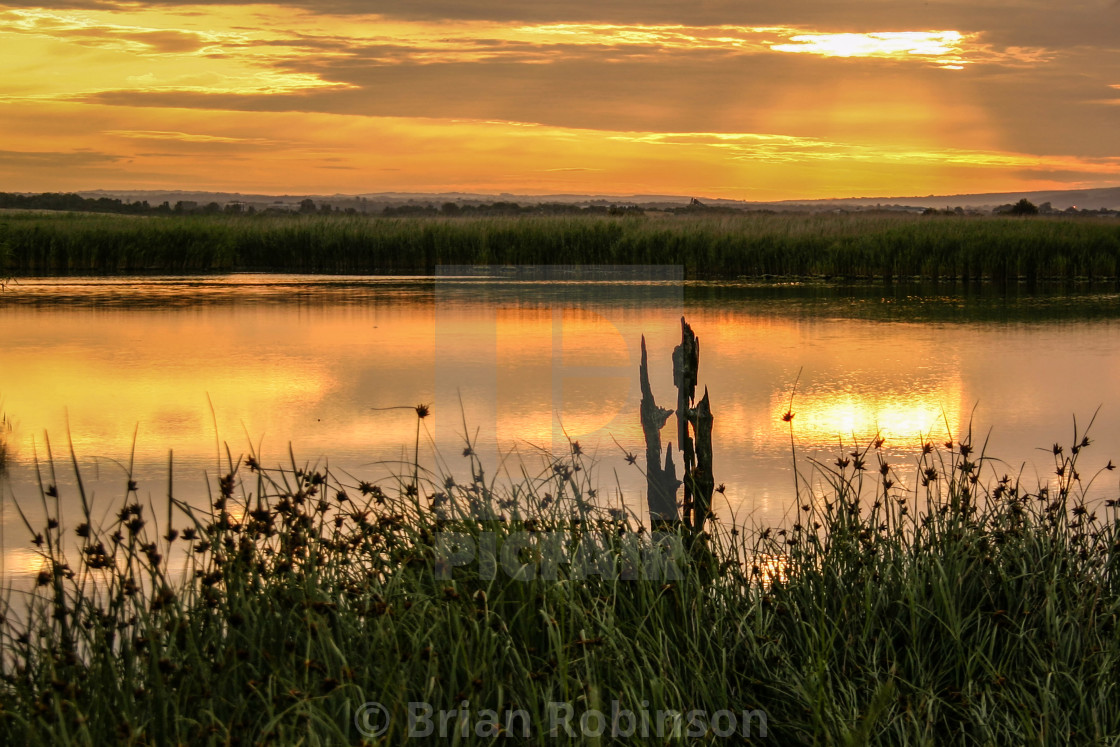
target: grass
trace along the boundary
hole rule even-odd
[[[1052,279],[1115,279],[1120,276],[1120,222],[1109,218],[916,216],[904,214],[754,214],[710,216],[540,216],[500,217],[234,216],[111,216],[107,215],[10,213],[0,219],[0,271],[15,275],[150,272],[277,271],[307,273],[430,274],[438,265],[599,264],[679,265],[688,278],[780,277],[825,277],[936,280],[954,278],[1036,282]]]
[[[651,537],[634,516],[600,505],[587,478],[593,467],[577,449],[511,476],[487,477],[468,443],[459,480],[412,465],[397,479],[376,485],[308,466],[263,467],[254,456],[231,458],[204,510],[171,501],[166,517],[152,515],[130,474],[115,519],[96,527],[77,476],[83,516],[65,516],[48,454],[39,498],[46,523],[26,528],[44,563],[29,597],[9,589],[0,630],[0,742],[7,744],[396,744],[406,741],[410,701],[467,711],[466,722],[478,726],[486,711],[525,714],[530,734],[511,721],[516,743],[553,743],[547,729],[558,702],[580,714],[699,710],[709,721],[685,722],[703,744],[719,742],[714,713],[745,714],[753,738],[780,744],[1114,744],[1120,741],[1120,574],[1120,521],[1113,501],[1099,508],[1085,506],[1077,458],[1092,442],[1076,429],[1070,444],[1054,448],[1054,484],[1030,489],[991,471],[996,463],[970,442],[930,445],[911,466],[887,464],[874,444],[839,453],[835,463],[816,463],[799,478],[799,517],[790,527],[749,529],[715,522],[699,542]],[[392,722],[381,738],[359,729],[379,722],[363,704],[382,703]],[[583,563],[550,564],[559,537],[573,542]],[[493,547],[498,565],[472,561],[469,548]],[[471,732],[461,743],[493,742]],[[620,743],[648,744],[640,733]]]
[[[6,476],[8,467],[8,442],[12,429],[12,425],[10,420],[2,408],[2,401],[0,401],[0,480]]]

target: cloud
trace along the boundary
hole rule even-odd
[[[132,26],[100,22],[72,13],[53,13],[36,9],[16,9],[0,12],[0,31],[65,40],[85,45],[129,52],[177,55],[198,53],[220,40],[220,35],[196,31]]]
[[[925,62],[948,70],[960,70],[966,65],[977,63],[1032,65],[1045,63],[1054,56],[1053,52],[1039,48],[1016,47],[997,49],[993,45],[980,43],[981,33],[964,34],[953,30],[921,32],[910,31],[896,32],[892,31],[863,33],[797,33],[790,35],[788,43],[772,44],[770,49],[780,52],[818,55],[823,57],[887,59],[898,62],[911,60]]]
[[[334,17],[297,11],[288,16],[253,6],[249,16],[194,19],[218,39],[210,52],[170,61],[165,69],[150,62],[118,79],[106,74],[60,98],[125,106],[161,106],[246,112],[295,111],[375,116],[489,119],[608,130],[677,131],[766,131],[800,135],[865,127],[869,137],[913,137],[942,121],[940,137],[1002,127],[1011,147],[1044,143],[1076,139],[1095,151],[1112,145],[1103,123],[1082,126],[1063,117],[1058,107],[1102,99],[1100,76],[1120,74],[1116,58],[1088,47],[1057,49],[1007,43],[1022,24],[1017,12],[1034,19],[1040,5],[1004,3],[997,11],[1008,18],[988,30],[960,25],[921,26],[913,10],[908,18],[882,4],[876,31],[850,31],[853,20],[839,21],[827,13],[810,25],[803,10],[751,3],[761,21],[785,17],[786,23],[655,23],[640,15],[643,22],[502,22],[467,18],[453,23],[374,16]],[[964,18],[963,5],[934,1],[944,22]],[[121,17],[117,25],[153,26],[142,18]],[[890,117],[876,116],[875,108],[892,112]],[[744,16],[723,5],[728,17]],[[1062,18],[1078,18],[1074,6]],[[971,105],[970,120],[959,113]]]
[[[503,62],[546,63],[593,57],[603,60],[642,59],[662,64],[679,55],[700,53],[725,57],[779,53],[813,54],[823,57],[866,58],[956,68],[973,62],[1037,64],[1047,61],[1053,54],[1044,49],[1023,47],[1003,48],[982,41],[982,32],[963,33],[955,30],[919,31],[834,32],[809,26],[752,26],[724,25],[705,26],[585,23],[498,25],[475,23],[452,25],[392,24],[393,36],[365,35],[359,24],[350,39],[336,36],[324,41],[302,36],[284,43],[333,50],[342,58],[374,64],[427,64]],[[368,30],[377,29],[376,21],[369,23]]]
[[[189,13],[169,11],[162,23],[176,21],[185,28],[172,29],[125,23],[113,14],[84,14],[62,11],[14,10],[0,14],[0,31],[36,35],[138,54],[192,54],[213,57],[247,57],[269,65],[316,54],[363,60],[368,64],[428,64],[500,61],[547,63],[587,54],[639,57],[661,61],[674,54],[705,52],[727,56],[778,53],[814,54],[826,57],[863,57],[957,68],[972,61],[1014,61],[1036,63],[1049,59],[1047,50],[1023,46],[1003,48],[982,40],[983,32],[944,29],[935,31],[879,26],[877,30],[855,32],[814,23],[788,23],[774,25],[621,23],[533,23],[473,21],[450,23],[408,21],[378,15],[338,20],[321,14],[288,22],[259,13],[253,20],[258,25],[190,30]]]
[[[885,144],[878,146],[817,138],[755,133],[623,133],[610,135],[611,139],[626,142],[693,148],[697,146],[723,150],[731,159],[775,163],[802,163],[808,161],[866,162],[877,163],[904,163],[918,166],[929,165],[1019,169],[1024,173],[1066,171],[1070,173],[1087,174],[1120,175],[1120,156],[1096,158],[1059,155],[1055,156],[972,150],[961,148],[934,148],[922,150]]]
[[[982,43],[983,32],[891,30],[860,32],[832,31],[815,26],[741,26],[724,24],[715,26],[679,26],[586,24],[554,24],[518,27],[515,32],[547,48],[559,40],[587,47],[608,47],[626,50],[629,46],[655,50],[660,54],[672,51],[710,51],[728,54],[760,54],[768,52],[807,54],[829,57],[883,59],[898,62],[925,63],[948,69],[958,69],[973,62],[1036,64],[1047,61],[1052,54],[1045,49],[1021,47],[1001,49],[990,43]]]
[[[979,115],[966,112],[973,73],[941,70],[929,65],[884,67],[880,59],[835,60],[814,55],[769,53],[721,59],[703,51],[679,54],[652,67],[646,60],[623,57],[607,62],[608,54],[579,56],[542,65],[522,65],[514,62],[372,65],[360,59],[289,61],[281,73],[291,75],[318,75],[344,85],[334,89],[294,91],[284,95],[236,95],[223,91],[129,90],[125,88],[81,95],[79,100],[123,106],[159,106],[248,111],[320,111],[366,116],[396,116],[510,121],[582,128],[652,131],[772,131],[803,134],[826,123],[881,127],[895,121],[909,128],[924,121],[959,129]],[[977,96],[1007,98],[1009,116],[1025,113],[1013,101],[1032,85],[1029,78],[1000,79]],[[1072,82],[1070,90],[1075,91],[1085,83]],[[905,121],[891,118],[905,114]]]
[[[105,130],[103,134],[133,139],[162,140],[168,140],[188,143],[211,144],[230,144],[240,146],[251,146],[272,147],[283,144],[278,141],[265,138],[255,138],[233,137],[171,131],[131,130]]]
[[[1021,154],[1074,152],[1086,162],[1050,164],[1050,168],[1114,170],[1115,140],[1120,56],[1114,51],[1118,14],[1098,0],[1071,0],[1058,9],[1042,0],[931,0],[916,5],[895,0],[774,2],[647,0],[535,0],[378,0],[334,0],[255,5],[203,1],[199,3],[44,0],[48,8],[0,8],[0,45],[11,62],[0,86],[0,132],[29,151],[76,152],[75,144],[110,153],[140,148],[178,153],[177,163],[194,154],[239,152],[269,168],[259,151],[294,154],[310,169],[324,167],[317,154],[299,151],[305,139],[345,141],[344,131],[388,118],[431,122],[451,133],[493,122],[503,135],[484,147],[529,133],[549,143],[548,156],[524,167],[541,182],[602,183],[608,172],[572,164],[600,164],[579,147],[596,131],[605,138],[628,137],[636,152],[664,160],[669,173],[700,151],[710,164],[771,164],[794,175],[826,163],[887,164],[898,174],[909,158],[920,169],[1034,169]],[[49,135],[38,125],[50,117],[12,119],[15,106],[97,113],[99,120],[80,131]],[[314,120],[331,116],[330,133],[268,132],[266,120]],[[423,153],[402,160],[378,139],[368,144],[369,152],[409,172]],[[464,136],[462,149],[482,148]],[[372,174],[381,164],[362,162]]]
[[[88,151],[52,152],[39,152],[0,150],[0,163],[9,168],[14,167],[48,168],[55,167],[77,167],[118,162],[124,160],[124,156]]]
[[[341,85],[324,80],[314,72],[296,73],[282,71],[284,61],[308,55],[299,34],[285,30],[237,28],[236,18],[200,18],[179,8],[154,18],[152,14],[23,10],[0,11],[0,42],[11,55],[7,85],[31,92],[25,98],[40,98],[101,90],[192,90],[206,92],[236,92],[277,93],[296,90],[337,87]],[[20,70],[19,60],[37,60],[39,64]],[[283,43],[288,35],[293,36],[295,47]],[[327,56],[319,50],[317,58]]]
[[[860,142],[835,136],[797,136],[766,130],[730,132],[662,132],[564,128],[493,121],[341,116],[336,114],[272,113],[236,118],[222,111],[57,105],[50,127],[56,132],[73,131],[98,154],[129,153],[128,158],[79,166],[12,165],[4,177],[15,189],[45,191],[133,186],[195,188],[262,193],[408,191],[562,192],[719,194],[752,199],[870,194],[919,194],[1001,190],[1011,172],[1037,180],[1055,173],[1072,173],[1081,182],[1115,180],[1117,162],[1037,156],[995,149],[904,146],[889,141]],[[185,142],[165,133],[203,133],[225,138],[265,138],[281,144],[264,152],[232,143]],[[129,151],[128,138],[104,134],[123,112],[135,125],[126,131],[160,136],[133,138],[140,152]],[[219,169],[207,148],[230,148],[219,157],[235,163],[236,168]],[[48,135],[24,149],[37,152],[64,151],[39,145],[59,140]]]
[[[469,20],[539,22],[596,20],[622,24],[638,17],[653,23],[775,23],[792,15],[834,23],[842,22],[869,27],[877,20],[889,25],[901,17],[928,19],[988,11],[1004,15],[1011,22],[1021,15],[1055,12],[1055,5],[1047,0],[993,0],[980,4],[966,0],[929,0],[918,6],[890,0],[861,0],[860,4],[839,3],[834,0],[803,0],[795,4],[767,2],[744,3],[740,0],[705,0],[699,3],[682,3],[677,0],[615,0],[605,3],[600,0],[444,0],[380,0],[373,5],[367,0],[288,0],[271,4],[281,9],[309,9],[323,14],[367,15],[374,12],[387,17],[418,20]],[[40,0],[36,6],[59,9],[124,10],[139,8],[164,8],[184,5],[181,0]],[[1104,6],[1110,0],[1067,0],[1062,9],[1067,14],[1082,12],[1108,12]],[[198,8],[220,8],[245,4],[236,0],[194,0],[190,6]]]

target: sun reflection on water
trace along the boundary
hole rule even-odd
[[[803,395],[795,398],[793,406],[794,418],[793,429],[799,440],[823,447],[835,444],[840,440],[863,443],[878,437],[897,444],[917,443],[920,439],[936,438],[959,433],[961,426],[961,387],[959,381],[945,383],[931,391],[841,392]],[[773,421],[780,423],[790,401],[776,392],[769,405]]]

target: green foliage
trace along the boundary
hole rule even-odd
[[[1039,214],[1039,208],[1025,198],[1022,198],[1011,208],[1010,213],[1014,215],[1035,215]]]
[[[0,481],[7,475],[8,465],[8,439],[12,430],[12,425],[10,420],[2,408],[2,401],[0,401]]]
[[[71,273],[273,271],[317,273],[431,274],[438,265],[503,264],[680,264],[689,278],[798,277],[1019,281],[1117,278],[1120,274],[1120,222],[1110,218],[1050,217],[1025,222],[1011,217],[884,214],[746,214],[610,215],[598,215],[445,215],[393,217],[350,215],[244,215],[200,214],[129,216],[10,214],[0,226],[0,246],[7,245],[11,272],[18,275]]]
[[[3,285],[9,278],[9,269],[12,263],[12,251],[10,243],[7,239],[7,225],[0,221],[0,289],[2,289]]]
[[[768,740],[777,743],[1109,743],[1120,737],[1120,635],[1120,520],[1114,507],[1085,507],[1076,459],[1090,441],[1076,432],[1071,449],[1054,448],[1056,484],[1029,491],[1010,478],[980,479],[995,462],[964,442],[929,448],[910,469],[888,463],[872,444],[804,476],[797,520],[781,530],[718,525],[690,555],[676,554],[681,578],[623,580],[558,565],[556,578],[484,572],[476,562],[447,567],[437,549],[443,531],[478,542],[490,532],[498,552],[516,533],[559,534],[591,545],[618,570],[634,562],[628,542],[650,542],[634,518],[593,504],[586,460],[578,451],[504,482],[487,481],[467,447],[470,478],[460,482],[414,469],[380,486],[293,464],[265,471],[252,456],[217,481],[212,505],[199,511],[177,503],[162,525],[142,507],[131,474],[117,517],[97,527],[87,504],[76,526],[58,513],[58,487],[44,485],[42,505],[55,508],[42,526],[26,526],[44,563],[29,601],[9,593],[0,625],[0,741],[6,744],[359,743],[354,714],[363,702],[382,702],[394,719],[385,744],[404,742],[409,701],[425,701],[439,708],[524,709],[536,726],[528,742],[545,744],[548,702],[607,710],[615,698],[628,708],[765,711]],[[543,556],[538,544],[517,556],[530,562]]]

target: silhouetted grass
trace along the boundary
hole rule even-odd
[[[8,439],[12,430],[11,422],[7,415],[3,410],[2,405],[2,401],[0,401],[0,479],[6,476],[8,467]]]
[[[7,247],[9,271],[18,275],[141,272],[209,272],[237,270],[348,274],[428,274],[440,265],[500,264],[643,264],[684,266],[686,277],[825,277],[907,279],[981,278],[990,280],[1111,279],[1120,276],[1120,222],[1109,218],[916,216],[905,214],[791,214],[747,213],[740,216],[563,216],[390,218],[358,216],[113,216],[66,214],[57,215],[7,213],[0,221],[0,251]]]
[[[44,525],[26,527],[44,562],[31,597],[8,591],[0,633],[0,742],[7,744],[228,744],[261,743],[352,744],[363,740],[354,716],[366,702],[381,702],[393,719],[384,744],[404,742],[409,702],[428,702],[438,709],[524,710],[533,726],[528,743],[548,743],[549,702],[607,714],[616,699],[626,709],[758,712],[772,743],[1103,744],[1120,738],[1120,639],[1116,627],[1120,606],[1120,526],[1113,502],[1099,510],[1083,505],[1077,458],[1090,441],[1077,432],[1070,446],[1054,449],[1056,483],[1030,491],[1010,478],[980,478],[991,462],[969,442],[932,446],[910,467],[887,464],[873,445],[846,452],[802,478],[798,519],[790,527],[749,529],[720,523],[691,554],[672,541],[663,555],[633,516],[599,506],[578,448],[514,479],[487,479],[468,445],[463,458],[470,476],[459,480],[410,467],[399,478],[380,486],[306,467],[262,468],[255,457],[230,462],[205,510],[176,503],[163,518],[146,511],[130,475],[115,520],[95,527],[83,493],[84,517],[60,516],[53,464],[44,470]],[[446,533],[482,548],[488,532],[500,562],[543,571],[555,536],[582,543],[598,565],[556,564],[555,577],[452,560]],[[682,575],[626,579],[644,560],[642,554],[675,562]],[[504,557],[507,543],[533,539]],[[649,744],[640,734],[620,743]],[[493,741],[469,735],[464,744]]]

